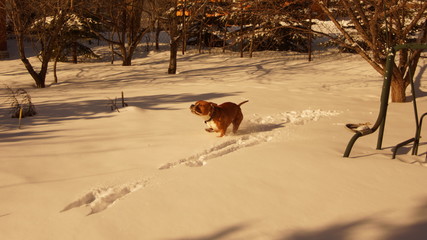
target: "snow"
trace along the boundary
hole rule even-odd
[[[112,66],[108,61],[78,64],[58,63],[59,84],[52,84],[52,71],[48,76],[48,89],[32,89],[33,83],[19,59],[2,60],[0,66],[0,152],[0,230],[2,239],[104,239],[418,239],[426,239],[427,169],[424,164],[426,141],[421,139],[419,156],[410,156],[410,146],[402,147],[397,158],[392,160],[392,147],[415,134],[412,103],[390,104],[382,150],[375,150],[377,133],[360,138],[356,143],[349,158],[341,157],[353,133],[345,129],[346,123],[375,122],[379,109],[382,78],[358,56],[342,54],[326,55],[309,62],[284,56],[269,57],[256,53],[254,58],[240,58],[229,55],[186,54],[178,57],[178,75],[167,75],[168,52],[158,52],[133,60],[133,66],[124,67],[118,62]],[[206,133],[203,120],[191,113],[188,107],[198,100],[212,101],[219,104],[228,101],[239,102],[249,99],[241,108],[245,117],[237,134],[229,132],[220,139],[216,133]],[[3,101],[7,96],[5,85],[14,88],[24,87],[30,94],[39,114],[22,120],[22,127],[18,130],[18,119],[8,118],[8,107]],[[423,85],[426,75],[417,74],[418,105],[421,112],[427,107],[426,89]],[[128,107],[111,112],[109,99],[120,98],[122,90]],[[426,58],[420,60],[420,68],[425,70]]]

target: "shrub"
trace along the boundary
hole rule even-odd
[[[31,100],[31,96],[29,94],[25,89],[19,88],[15,90],[9,87],[6,88],[9,90],[10,95],[8,98],[7,103],[10,104],[10,113],[12,118],[19,118],[20,116],[20,111],[22,107],[22,118],[29,116],[33,116],[37,113],[35,109],[35,107]]]

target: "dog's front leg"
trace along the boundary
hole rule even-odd
[[[217,137],[223,137],[225,135],[226,131],[227,130],[222,130],[222,129],[218,132],[220,132],[220,135]]]
[[[212,128],[205,128],[205,131],[210,132],[214,132],[216,131]]]

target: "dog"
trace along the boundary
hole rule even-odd
[[[226,102],[219,105],[211,102],[200,100],[190,106],[190,109],[192,113],[199,116],[203,118],[205,123],[209,127],[205,129],[208,132],[218,132],[221,134],[217,137],[222,137],[225,135],[226,131],[230,124],[233,124],[233,133],[236,133],[243,119],[243,115],[240,106],[243,104],[248,102],[248,100],[242,102],[237,104],[230,102]]]

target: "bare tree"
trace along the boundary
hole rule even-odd
[[[115,52],[115,54],[121,57],[123,66],[130,66],[132,62],[132,58],[135,51],[142,39],[144,35],[150,31],[150,26],[153,26],[152,12],[146,6],[150,6],[146,0],[91,0],[89,6],[81,9],[84,16],[89,17],[98,22],[101,28],[102,29],[96,29],[89,25],[88,25],[95,34],[100,38],[119,48],[119,52]],[[113,34],[103,34],[106,32],[105,31]]]
[[[166,31],[167,30],[170,36],[170,57],[168,71],[169,74],[175,74],[177,70],[177,55],[179,43],[181,41],[186,41],[186,37],[184,37],[187,33],[189,28],[188,27],[198,16],[203,10],[205,5],[208,0],[197,1],[197,0],[190,1],[190,0],[181,1],[177,0],[169,0],[166,4],[169,8],[165,13],[165,21],[168,22]],[[186,42],[182,42],[182,50],[185,51]]]
[[[338,36],[330,34],[318,33],[329,37],[336,43],[359,54],[380,74],[384,75],[385,70],[386,56],[389,48],[399,44],[403,44],[411,42],[427,43],[427,2],[414,0],[344,0],[328,1],[328,4],[336,4],[333,8],[328,6],[323,0],[314,0],[323,12],[334,24],[341,34]],[[417,50],[409,56],[410,52],[407,50],[401,50],[398,54],[398,63],[395,63],[393,74],[392,87],[392,102],[404,102],[406,98],[405,91],[410,82],[410,77],[416,68],[422,50]]]
[[[167,10],[167,9],[171,7],[169,6],[170,0],[150,0],[148,3],[148,8],[152,16],[153,21],[152,22],[153,25],[152,28],[155,32],[155,49],[156,51],[160,50],[159,41],[159,37],[164,24],[162,20],[164,20],[163,15]]]
[[[28,71],[34,80],[38,88],[44,88],[49,61],[53,56],[54,51],[57,45],[63,26],[67,20],[67,13],[70,7],[70,0],[5,0],[5,6],[8,17],[12,24],[17,41],[18,49],[21,60]],[[26,39],[30,39],[39,51],[39,57],[41,64],[39,72],[28,59],[25,50],[24,44]]]

